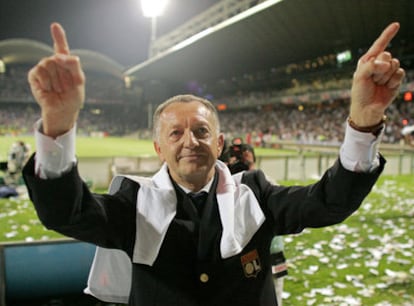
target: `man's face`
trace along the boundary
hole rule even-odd
[[[201,102],[194,101],[189,103],[176,102],[166,107],[160,116],[158,139],[154,143],[154,147],[161,160],[166,162],[168,166],[170,174],[176,182],[190,189],[203,187],[214,175],[214,167],[216,160],[220,154],[223,147],[224,139],[223,135],[217,133],[217,124],[209,109],[207,109]]]

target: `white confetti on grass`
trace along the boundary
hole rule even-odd
[[[45,240],[50,239],[50,235],[44,235],[44,233],[49,233],[52,231],[47,230],[41,223],[36,214],[33,206],[29,199],[22,198],[10,198],[6,199],[0,199],[0,205],[1,209],[0,218],[0,241],[20,241]],[[61,237],[59,234],[53,233],[52,237]],[[46,239],[42,236],[48,237]]]
[[[290,272],[285,282],[285,289],[289,288],[291,284],[307,284],[303,288],[321,287],[321,283],[335,288],[335,296],[329,297],[318,294],[311,295],[312,291],[298,292],[291,292],[287,305],[338,305],[342,306],[361,305],[373,305],[377,306],[388,305],[414,305],[414,296],[411,285],[414,281],[414,265],[413,261],[414,245],[413,238],[414,222],[412,222],[414,214],[414,188],[399,188],[394,180],[385,180],[380,187],[375,186],[372,194],[355,214],[343,224],[316,230],[306,230],[299,235],[285,237],[285,249],[294,248],[293,255],[287,254]],[[312,274],[309,267],[319,263],[319,269]],[[385,272],[387,268],[391,271]]]
[[[18,232],[16,231],[10,231],[12,232],[5,233],[5,237],[9,239],[14,237],[17,236]]]
[[[353,216],[352,221],[318,230],[316,240],[314,230],[306,230],[299,235],[285,237],[286,248],[295,248],[295,255],[288,258],[289,274],[285,279],[285,289],[283,296],[286,305],[351,306],[369,305],[380,306],[397,305],[390,302],[393,296],[397,297],[399,305],[414,305],[414,298],[404,290],[412,286],[414,273],[413,253],[414,247],[414,221],[414,187],[409,190],[399,188],[393,180],[387,180],[380,187],[375,186],[372,193],[375,198],[369,198]],[[13,199],[4,203],[0,215],[0,226],[7,224],[7,230],[0,232],[12,235],[11,240],[19,233],[24,233],[26,242],[51,239],[50,232],[45,229],[33,236],[32,231],[42,226],[36,215],[32,214],[22,225],[13,219],[34,209],[28,200]],[[300,289],[294,291],[288,290],[291,284],[297,284]],[[376,296],[382,294],[382,302],[371,302]],[[324,278],[328,285],[320,284],[320,278]],[[11,211],[12,217],[8,217]]]

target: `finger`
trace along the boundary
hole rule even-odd
[[[390,66],[389,62],[385,62],[380,60],[376,60],[375,58],[371,58],[369,61],[365,62],[362,61],[362,59],[359,60],[357,69],[354,74],[354,80],[359,79],[363,80],[367,79],[371,79],[375,82],[374,77],[381,78],[378,76],[384,73],[388,70]]]
[[[53,39],[54,47],[55,54],[62,54],[69,55],[70,53],[69,44],[68,44],[65,32],[62,26],[58,23],[52,23],[51,28],[51,34]]]
[[[76,86],[84,83],[85,79],[85,77],[82,69],[81,64],[79,57],[75,56],[69,56],[61,55],[57,54],[56,58],[58,62],[61,67],[66,69],[71,76],[72,81],[74,86]]]
[[[391,77],[386,85],[388,88],[392,89],[396,89],[400,87],[404,78],[405,78],[405,73],[404,69],[400,68],[391,76]]]
[[[391,61],[392,60],[392,56],[390,52],[384,51],[386,52],[381,52],[376,58],[376,60],[387,62]]]
[[[374,82],[380,85],[383,84],[389,80],[380,81],[385,78],[385,74],[391,75],[394,71],[393,70],[390,74],[390,69],[392,69],[392,57],[391,53],[387,52],[381,52],[372,62],[372,78]],[[399,61],[398,63],[398,68],[399,66]]]
[[[46,91],[50,91],[52,86],[51,85],[49,75],[47,71],[42,67],[40,66],[36,66],[30,70],[28,74],[28,81],[32,88],[39,90]]]
[[[57,71],[59,68],[56,63],[52,58],[48,58],[41,60],[38,65],[45,69],[46,70],[49,76],[50,83],[53,90],[57,92],[61,92],[62,90],[62,86],[61,88],[60,82]]]
[[[60,83],[62,86],[62,90],[65,91],[70,90],[73,86],[73,79],[71,74],[69,70],[61,68],[57,70],[57,71]]]
[[[370,58],[378,56],[379,54],[385,50],[391,41],[397,33],[400,27],[399,23],[398,22],[394,22],[389,25],[381,34],[376,40],[365,54],[363,57],[365,61],[369,60]]]
[[[390,61],[385,63],[390,67],[383,73],[374,75],[373,77],[373,81],[378,85],[384,85],[389,81],[396,71],[400,68],[400,64],[398,60],[399,59],[393,59]]]
[[[370,78],[375,82],[378,82],[382,77],[391,67],[392,57],[391,53],[387,52],[382,52],[376,57],[371,57],[368,61],[364,61],[362,57],[359,61],[358,60],[357,69],[354,75],[354,77],[365,79]],[[399,67],[399,61],[398,64]]]

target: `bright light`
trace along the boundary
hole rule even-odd
[[[413,100],[413,93],[411,91],[407,91],[406,93],[405,91],[403,98],[405,102],[409,102]]]
[[[125,88],[129,88],[127,89],[131,88],[131,80],[130,76],[125,76],[124,78],[124,82]]]
[[[341,52],[337,54],[337,62],[340,63],[348,62],[348,61],[352,60],[352,54],[350,50],[346,50],[346,51]]]
[[[157,17],[162,15],[167,4],[168,0],[141,0],[141,5],[144,17]]]
[[[5,73],[6,70],[4,62],[0,59],[0,73]]]

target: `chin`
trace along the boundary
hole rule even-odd
[[[189,164],[183,169],[183,173],[184,173],[189,177],[198,177],[207,176],[209,171],[208,167],[204,164],[200,165],[196,164]]]

